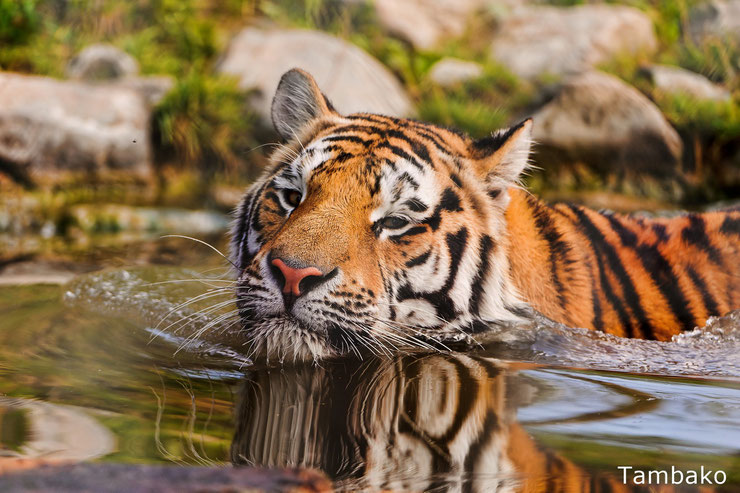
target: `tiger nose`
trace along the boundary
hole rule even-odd
[[[273,273],[281,287],[283,294],[298,297],[312,288],[319,284],[324,277],[323,273],[316,267],[295,268],[288,265],[281,259],[276,258],[271,261],[273,268]]]

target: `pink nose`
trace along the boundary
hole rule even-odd
[[[287,294],[290,293],[297,297],[301,295],[300,287],[299,286],[301,281],[308,277],[313,276],[322,277],[323,275],[321,271],[315,267],[308,267],[299,269],[293,268],[287,265],[280,259],[275,258],[271,263],[280,270],[285,280],[282,290],[282,292]]]

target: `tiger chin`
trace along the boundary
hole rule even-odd
[[[353,353],[389,354],[400,348],[444,347],[451,341],[472,341],[493,325],[520,324],[539,314],[560,323],[625,336],[669,341],[673,335],[703,325],[707,318],[740,307],[740,211],[689,214],[671,219],[630,217],[568,204],[546,205],[523,190],[518,181],[528,165],[531,143],[531,119],[477,141],[458,132],[426,123],[365,113],[343,116],[336,111],[309,74],[295,68],[282,76],[272,103],[272,119],[277,132],[287,142],[276,151],[262,177],[249,188],[236,211],[231,233],[231,259],[237,270],[237,300],[245,337],[255,358],[281,362],[323,359]]]

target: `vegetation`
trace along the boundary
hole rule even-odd
[[[248,152],[260,143],[274,139],[245,104],[246,96],[234,80],[214,74],[214,64],[230,38],[246,24],[267,19],[277,25],[324,30],[354,43],[376,57],[402,81],[417,105],[418,118],[460,128],[478,137],[514,121],[536,106],[539,92],[534,84],[522,81],[488,58],[487,32],[495,25],[494,17],[476,16],[461,39],[451,39],[432,50],[419,50],[404,41],[391,37],[382,29],[369,2],[348,3],[338,0],[155,0],[124,2],[113,0],[79,0],[40,2],[33,0],[0,0],[0,69],[63,77],[67,60],[92,42],[107,42],[121,48],[136,58],[143,74],[165,74],[173,77],[177,84],[154,111],[153,132],[161,188],[166,188],[179,171],[195,172],[200,189],[194,193],[200,203],[213,182],[244,184],[255,176],[264,162],[264,152]],[[644,10],[653,20],[660,45],[658,53],[649,60],[640,56],[622,57],[601,68],[627,80],[654,100],[685,141],[687,168],[702,199],[714,199],[730,196],[737,190],[728,188],[724,176],[732,175],[740,137],[740,48],[729,39],[710,39],[699,43],[688,35],[688,14],[701,0],[611,0]],[[731,101],[719,103],[693,101],[690,97],[659,94],[641,74],[641,66],[648,61],[680,66],[702,74],[728,88],[733,94]],[[481,63],[484,73],[479,79],[449,87],[439,87],[427,77],[433,64],[448,55]],[[572,187],[567,175],[548,169],[548,174],[567,177],[563,180],[532,180],[542,190]],[[565,6],[589,3],[582,0],[548,0],[551,5]],[[596,186],[610,186],[608,177],[595,180]]]

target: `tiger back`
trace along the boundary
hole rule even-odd
[[[566,204],[548,206],[522,191],[510,191],[513,198],[507,213],[508,233],[517,246],[509,251],[513,279],[520,292],[535,309],[556,321],[572,327],[584,327],[626,337],[667,340],[677,333],[703,326],[709,317],[723,315],[740,306],[740,212],[731,211],[687,214],[672,218],[633,217]]]

